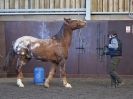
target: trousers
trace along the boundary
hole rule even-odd
[[[115,57],[111,57],[110,63],[109,66],[109,74],[112,82],[115,83],[121,83],[122,81],[120,77],[116,71],[121,59],[120,58],[122,57],[117,56]]]

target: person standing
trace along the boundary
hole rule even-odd
[[[108,52],[106,54],[110,56],[109,70],[109,74],[111,79],[111,86],[116,86],[114,87],[120,86],[124,84],[122,81],[122,80],[119,75],[116,71],[117,68],[120,62],[122,54],[122,45],[121,41],[118,37],[117,33],[111,32],[113,33],[109,33],[108,35],[109,41],[107,48],[108,46]]]

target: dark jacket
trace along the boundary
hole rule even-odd
[[[108,48],[108,52],[107,50],[106,55],[110,55],[112,57],[118,56],[122,56],[122,42],[117,38],[119,37],[115,37],[115,38],[118,42],[118,48],[116,49],[112,48]],[[111,44],[111,40],[113,39],[112,37],[109,41],[109,44]]]

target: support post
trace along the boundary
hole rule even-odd
[[[87,20],[91,20],[91,0],[86,0],[86,14],[85,19]]]

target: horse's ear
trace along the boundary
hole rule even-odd
[[[69,22],[71,19],[70,18],[66,19],[68,18],[64,18],[65,23],[66,22]]]

